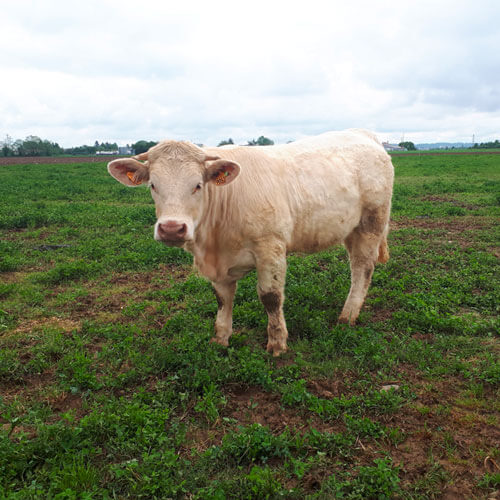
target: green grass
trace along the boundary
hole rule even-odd
[[[311,256],[289,256],[285,310],[290,335],[288,352],[277,360],[265,353],[267,316],[257,298],[255,272],[239,282],[234,311],[235,332],[228,349],[210,343],[217,305],[209,283],[192,270],[191,257],[181,250],[164,247],[153,240],[154,207],[147,190],[123,188],[107,174],[104,164],[2,166],[0,205],[0,498],[194,498],[425,499],[458,492],[468,498],[485,498],[498,488],[498,474],[484,469],[485,457],[500,460],[495,430],[500,424],[499,299],[500,156],[494,155],[393,156],[396,170],[389,263],[377,268],[357,327],[335,324],[349,288],[349,268],[345,250],[340,247]]]

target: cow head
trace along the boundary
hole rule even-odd
[[[200,148],[188,142],[164,141],[155,146],[148,151],[133,158],[117,159],[108,164],[108,172],[122,184],[132,187],[147,183],[155,203],[157,220],[154,231],[154,238],[170,246],[180,246],[194,239],[195,230],[203,215],[208,197],[207,192],[210,187],[222,188],[236,178],[241,168],[237,163],[214,156],[209,156]]]

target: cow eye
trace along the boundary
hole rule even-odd
[[[201,187],[201,184],[197,184],[195,188],[193,190],[193,194],[194,194],[201,189],[202,185]]]
[[[152,182],[150,186],[153,191],[155,190],[155,187],[153,183]]]

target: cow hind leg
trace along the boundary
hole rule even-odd
[[[347,323],[352,325],[356,322],[370,285],[376,262],[386,263],[389,258],[387,242],[388,222],[388,211],[379,210],[375,211],[367,211],[363,215],[360,225],[354,229],[344,242],[349,254],[351,271],[351,287],[345,304],[339,318],[339,323]]]
[[[232,316],[234,297],[236,289],[236,281],[230,281],[232,282],[212,283],[216,297],[218,306],[218,310],[215,325],[215,337],[212,338],[212,342],[214,342],[224,346],[228,346],[229,339],[232,333]]]

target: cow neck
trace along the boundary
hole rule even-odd
[[[220,274],[224,272],[220,267],[220,239],[222,235],[221,227],[222,223],[222,207],[223,201],[220,193],[217,192],[218,187],[208,185],[203,210],[203,215],[195,230],[194,241],[194,246],[192,250],[195,260],[195,265],[203,275],[213,281],[217,281]]]

